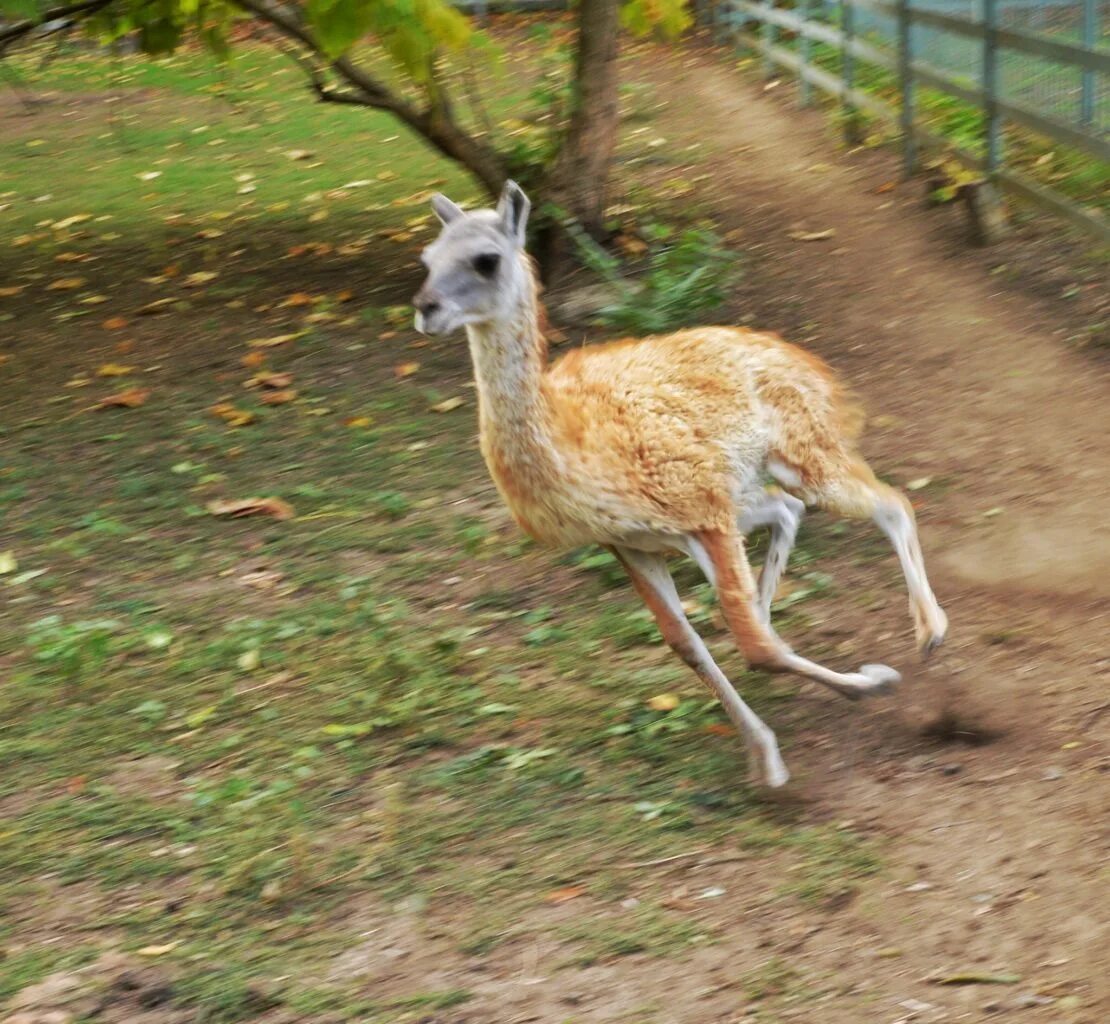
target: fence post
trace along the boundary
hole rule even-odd
[[[1094,70],[1085,67],[1082,73],[1080,122],[1089,129],[1093,124],[1095,101],[1096,77]],[[1098,11],[1097,0],[1084,0],[1083,9],[1083,45],[1091,49],[1095,46],[1098,36]]]
[[[915,172],[917,163],[916,144],[914,134],[915,96],[913,71],[912,30],[910,0],[898,0],[898,50],[897,54],[901,99],[900,121],[902,134],[903,164],[904,176],[909,177]]]
[[[842,97],[842,105],[845,135],[849,144],[859,144],[860,136],[857,113],[851,101],[850,94],[854,87],[854,74],[855,68],[854,55],[852,47],[855,40],[855,25],[853,0],[840,0],[841,26],[841,46],[842,82],[844,89]]]
[[[987,159],[987,168],[988,178],[993,179],[1001,158],[1000,120],[997,108],[998,85],[997,44],[997,0],[983,0],[984,35],[982,73],[982,84],[985,100]]]
[[[806,74],[810,67],[811,44],[810,38],[806,31],[810,14],[810,0],[799,0],[798,13],[803,22],[802,30],[798,39],[800,64],[799,73],[800,102],[803,107],[809,106],[812,101],[812,89],[811,84]]]
[[[769,50],[775,43],[777,37],[776,28],[770,21],[765,19],[762,26],[762,34],[764,46],[763,61],[764,76],[769,79],[774,74],[775,64],[770,54]],[[774,0],[764,0],[762,5],[766,11],[772,12],[774,8]]]

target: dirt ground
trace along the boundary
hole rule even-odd
[[[1066,342],[1073,327],[1059,301],[1046,298],[1041,266],[1004,285],[988,267],[1055,246],[1027,235],[987,257],[962,247],[957,214],[926,209],[921,182],[897,187],[897,163],[890,152],[843,153],[822,113],[803,112],[711,58],[689,60],[675,88],[686,96],[686,120],[674,110],[671,130],[714,141],[717,154],[708,184],[723,230],[733,229],[758,252],[735,303],[743,319],[797,338],[799,331],[853,383],[871,414],[864,450],[876,468],[901,480],[941,476],[952,484],[918,512],[927,561],[953,626],[938,658],[910,674],[896,702],[844,721],[843,740],[807,750],[809,779],[791,796],[886,837],[898,879],[881,896],[826,914],[762,921],[757,886],[728,905],[728,937],[671,977],[653,967],[646,972],[672,1009],[664,1019],[687,1022],[722,1021],[714,993],[771,950],[786,949],[841,979],[843,998],[781,1016],[833,1024],[861,1021],[1010,1019],[1103,1020],[1110,1014],[1110,937],[1106,912],[1108,727],[1110,522],[1105,515],[1110,469],[1106,367]],[[695,886],[708,872],[731,893],[744,894],[743,867],[702,868],[696,860],[660,868],[670,884]],[[1021,975],[1018,985],[938,985],[929,981],[954,970]],[[790,231],[835,232],[826,242],[795,241]],[[1069,1012],[1067,993],[1081,993],[1086,1010]],[[852,995],[882,992],[866,1005]],[[512,1019],[554,1019],[544,1011]]]
[[[797,739],[807,776],[783,798],[882,838],[892,869],[890,883],[842,907],[762,913],[773,879],[749,876],[744,857],[717,850],[644,869],[646,888],[669,890],[679,905],[708,884],[727,891],[716,917],[721,939],[698,953],[667,964],[633,955],[582,970],[572,981],[549,964],[549,951],[537,946],[483,964],[480,979],[439,962],[439,982],[465,983],[484,1002],[434,1019],[446,1021],[634,1021],[636,1007],[650,1005],[660,1021],[695,1024],[756,1018],[840,1024],[1009,1019],[1092,1022],[1110,1015],[1110,938],[1106,911],[1108,727],[1110,522],[1105,515],[1110,467],[1106,366],[1067,342],[1076,325],[1035,264],[1004,285],[989,270],[1004,257],[966,250],[956,212],[927,209],[920,182],[894,188],[898,166],[891,152],[844,153],[821,113],[801,113],[711,57],[688,59],[674,86],[686,98],[666,115],[660,130],[716,142],[706,186],[722,232],[734,231],[755,256],[732,304],[736,317],[794,338],[801,336],[851,381],[871,414],[863,450],[880,471],[900,480],[943,479],[948,486],[921,503],[919,519],[934,586],[952,621],[949,640],[933,662],[909,671],[899,697],[864,710],[829,705],[843,730]],[[736,1011],[742,977],[780,957],[836,984],[838,995],[791,1009]],[[1060,245],[1029,231],[1006,249],[1006,259],[1028,262]],[[790,231],[829,231],[827,242],[795,241]]]
[[[819,696],[783,716],[820,713],[820,726],[797,725],[786,756],[797,777],[779,799],[812,819],[844,823],[882,845],[885,871],[858,893],[817,907],[768,897],[782,880],[740,848],[702,846],[691,832],[689,855],[633,867],[639,891],[666,894],[664,905],[703,907],[717,940],[665,959],[632,953],[567,970],[553,932],[581,912],[576,901],[541,908],[545,940],[506,943],[485,956],[465,956],[447,934],[430,930],[416,913],[384,917],[368,906],[347,908],[365,942],[335,958],[333,976],[364,978],[368,989],[400,993],[419,987],[471,992],[465,1004],[427,1011],[427,1024],[648,1021],[676,1024],[729,1024],[746,1019],[832,1024],[1010,1020],[1099,1024],[1110,1017],[1107,806],[1110,726],[1108,625],[1110,606],[1110,446],[1106,363],[1070,342],[1082,325],[1033,254],[1054,251],[1051,236],[1020,238],[987,255],[963,248],[954,212],[926,209],[920,182],[897,186],[897,161],[889,152],[844,153],[823,114],[798,110],[708,53],[676,61],[675,99],[656,127],[672,140],[710,141],[711,157],[690,167],[725,233],[752,256],[728,310],[732,317],[802,341],[828,359],[859,393],[871,417],[863,449],[879,473],[902,482],[923,479],[918,518],[932,583],[952,622],[948,642],[928,664],[915,668],[892,658],[907,678],[897,696],[859,708]],[[846,660],[885,660],[881,647],[906,633],[901,594],[893,590],[881,617],[847,603],[830,628]],[[131,995],[84,1011],[108,1020],[183,1021],[186,1015],[162,1009],[163,978],[138,974],[120,983],[129,966],[105,963],[105,981]],[[50,986],[16,1007],[40,1024],[50,1018]],[[280,1010],[258,1016],[263,1021],[332,1020]],[[796,241],[798,231],[835,233],[823,241]],[[821,981],[822,997],[806,998],[805,985]],[[785,997],[760,1006],[758,989]],[[483,480],[479,497],[493,503],[492,487]],[[997,272],[1003,260],[1019,269],[1012,276]]]

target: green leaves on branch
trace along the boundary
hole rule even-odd
[[[33,19],[40,16],[40,4],[35,0],[0,0],[0,18],[18,20]]]
[[[668,37],[675,37],[692,24],[692,19],[685,0],[629,0],[622,5],[621,20],[624,27],[633,34],[643,36],[655,30]]]
[[[372,33],[379,44],[405,73],[416,82],[423,83],[430,79],[436,54],[442,50],[457,51],[466,47],[472,36],[472,30],[466,18],[443,0],[310,0],[306,8],[307,20],[326,55],[334,59],[344,53],[365,36]]]

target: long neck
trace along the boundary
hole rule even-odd
[[[482,432],[491,431],[499,435],[521,435],[520,439],[540,440],[546,433],[548,417],[541,385],[543,374],[547,364],[547,344],[543,333],[542,312],[537,299],[537,286],[530,267],[526,268],[518,298],[509,314],[494,321],[467,326],[467,331],[479,396]]]

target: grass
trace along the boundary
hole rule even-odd
[[[829,900],[879,868],[866,841],[764,800],[740,782],[743,756],[720,711],[666,651],[609,557],[592,551],[559,559],[522,542],[501,511],[474,446],[473,401],[465,352],[458,340],[427,344],[405,328],[416,251],[429,234],[422,193],[441,180],[467,194],[458,176],[378,115],[311,106],[290,68],[249,47],[232,72],[190,54],[154,63],[69,54],[37,83],[60,97],[0,139],[1,284],[17,289],[0,307],[8,327],[0,498],[6,614],[0,624],[0,894],[1,997],[111,947],[155,950],[173,976],[173,999],[207,1021],[252,1020],[270,1007],[370,1021],[416,1020],[469,999],[467,990],[406,979],[390,987],[333,971],[338,958],[364,941],[368,923],[415,917],[449,958],[489,958],[550,929],[546,894],[571,884],[583,886],[582,911],[559,932],[568,966],[628,955],[679,957],[714,931],[696,912],[620,907],[636,888],[623,863],[735,843],[769,865],[769,901]],[[294,506],[295,519],[215,517],[210,501],[273,495]],[[249,379],[263,371],[292,375],[293,400],[268,406]],[[710,594],[685,574],[701,629],[722,641]],[[754,674],[742,682],[757,708],[782,707],[786,692]],[[142,406],[90,411],[101,397],[131,386],[150,390]],[[832,591],[816,576],[788,613],[815,609]],[[61,926],[43,920],[37,908],[64,895],[76,909]],[[229,402],[251,419],[236,427],[211,410]],[[663,691],[679,695],[673,711],[654,711],[646,702]],[[831,534],[810,534],[811,556],[841,543]],[[444,414],[431,406],[456,395],[467,404]],[[160,316],[137,312],[157,299],[170,300]],[[46,285],[76,275],[86,280],[70,290]]]

